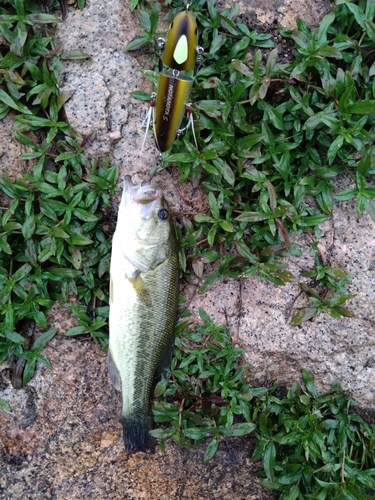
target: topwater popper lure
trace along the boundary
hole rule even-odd
[[[198,44],[197,24],[192,13],[185,11],[176,16],[170,26],[166,40],[158,39],[159,46],[164,48],[161,60],[164,66],[168,68],[161,71],[158,79],[157,94],[153,93],[149,112],[146,118],[146,134],[142,145],[143,149],[151,119],[152,119],[155,143],[161,154],[169,149],[178,135],[191,126],[196,146],[197,144],[193,126],[193,119],[191,105],[188,101],[194,79],[185,73],[194,69],[197,54],[201,54],[203,50]],[[188,125],[183,129],[179,129],[186,109],[188,113]]]

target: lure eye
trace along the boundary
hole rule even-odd
[[[169,218],[169,214],[168,210],[164,209],[160,209],[158,213],[158,216],[160,220],[167,220]]]

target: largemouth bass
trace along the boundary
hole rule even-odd
[[[133,450],[149,452],[153,450],[153,439],[149,432],[153,427],[151,408],[151,398],[155,375],[168,366],[173,344],[179,289],[179,275],[178,248],[172,218],[161,190],[153,188],[149,185],[139,186],[133,184],[130,177],[126,175],[116,228],[113,238],[110,271],[110,295],[108,368],[110,377],[116,389],[122,390],[122,420],[125,448],[128,453]]]

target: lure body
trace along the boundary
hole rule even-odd
[[[177,15],[171,24],[167,35],[161,60],[164,65],[168,68],[160,73],[155,100],[151,104],[150,112],[152,114],[154,137],[156,145],[160,152],[167,151],[173,143],[180,128],[184,113],[188,107],[188,124],[186,128],[194,124],[188,102],[194,78],[182,72],[194,70],[198,44],[197,24],[194,17],[190,12],[186,11]]]
[[[165,44],[162,59],[163,64],[164,64],[170,68],[180,71],[187,71],[195,68],[196,51],[198,44],[197,24],[194,17],[190,12],[186,11],[177,15],[170,26]]]
[[[151,408],[151,399],[155,375],[168,366],[173,342],[179,291],[179,275],[178,248],[172,219],[161,191],[148,185],[135,186],[128,175],[125,180],[115,233],[113,237],[110,271],[110,294],[108,366],[109,374],[116,389],[123,391],[122,421],[125,449],[128,452],[135,450],[148,452],[153,450],[153,439],[149,432],[153,427]]]
[[[192,78],[184,75],[174,76],[173,72],[170,71],[166,72],[162,72],[159,77],[158,90],[155,102],[154,129],[155,142],[158,148],[162,152],[167,151],[172,145],[175,139],[177,131],[180,127],[184,115],[186,110],[186,103],[190,94],[191,89],[193,82]]]

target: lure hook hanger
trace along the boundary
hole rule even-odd
[[[155,166],[152,170],[148,181],[148,182],[146,183],[151,184],[152,181],[162,163],[162,155],[160,154],[158,158],[157,162]]]

